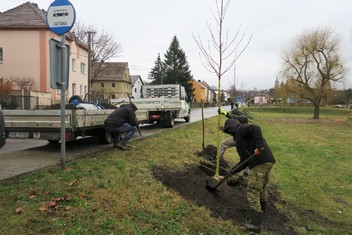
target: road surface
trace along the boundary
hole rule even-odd
[[[61,164],[61,151],[60,144],[49,144],[46,140],[24,139],[7,139],[6,144],[0,151],[0,180],[11,178],[23,174],[52,165]],[[94,137],[87,137],[89,138],[84,138],[71,142],[66,142],[66,148],[65,161],[69,161],[82,156],[103,150],[107,148],[111,148],[111,144],[105,145],[95,143],[97,142]],[[151,125],[145,125],[141,127],[143,136],[146,137],[167,129]],[[191,123],[202,120],[201,109],[191,110]],[[204,118],[208,118],[217,115],[217,107],[203,109]],[[184,120],[178,121],[176,118],[174,128],[180,127],[189,124],[182,121]],[[131,141],[142,138],[136,132]]]

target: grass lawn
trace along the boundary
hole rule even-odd
[[[65,170],[61,170],[60,165],[40,170],[11,179],[0,181],[0,234],[247,234],[239,226],[226,219],[214,217],[206,207],[196,205],[152,176],[152,168],[163,167],[177,170],[199,163],[199,157],[193,154],[202,148],[202,122],[196,122],[181,128],[171,129],[147,138],[132,142],[133,147],[127,151],[122,151],[111,149],[67,163]],[[321,108],[320,120],[311,120],[313,108],[301,107],[249,107],[255,123],[261,125],[264,136],[272,149],[277,161],[271,175],[270,184],[275,185],[280,196],[280,202],[275,206],[290,219],[289,224],[299,234],[351,234],[352,228],[352,165],[351,154],[352,134],[352,111],[347,109]],[[204,144],[217,145],[217,117],[205,120]],[[225,158],[233,165],[239,160],[234,150],[227,150]],[[273,231],[262,230],[262,234],[278,234]],[[221,140],[229,136],[220,133]],[[221,117],[221,124],[226,120]]]

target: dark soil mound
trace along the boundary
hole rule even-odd
[[[219,191],[215,192],[209,192],[206,188],[206,182],[210,177],[200,166],[190,166],[181,171],[159,167],[153,169],[153,173],[154,177],[170,188],[176,191],[186,199],[193,202],[198,205],[208,208],[212,213],[214,217],[220,217],[224,219],[234,221],[232,222],[240,226],[246,222],[246,217],[248,206],[246,196],[246,190],[245,186],[232,187],[228,186],[224,183],[218,187]],[[287,216],[283,215],[274,205],[274,203],[279,201],[280,199],[275,189],[270,185],[268,192],[268,206],[263,224],[263,229],[272,231],[276,234],[283,234],[287,235],[294,234],[299,234],[286,224],[289,220]]]
[[[176,191],[186,199],[193,202],[198,205],[208,208],[212,213],[214,217],[220,217],[226,220],[230,220],[234,223],[240,226],[244,224],[247,220],[248,210],[248,205],[246,195],[246,180],[235,187],[231,187],[224,183],[219,186],[216,191],[210,191],[206,188],[207,182],[215,174],[215,167],[217,148],[212,145],[208,145],[201,151],[195,153],[200,159],[200,164],[187,167],[181,171],[159,167],[153,169],[153,174],[155,178],[162,182],[168,187]],[[290,226],[286,225],[290,220],[275,207],[276,203],[282,203],[278,193],[272,185],[268,185],[268,203],[263,225],[264,230],[272,231],[276,234],[291,235],[298,234]],[[219,175],[227,175],[229,168],[222,167],[220,162]]]

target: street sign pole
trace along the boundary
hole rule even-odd
[[[65,33],[69,31],[73,26],[76,18],[75,14],[75,10],[72,4],[67,0],[55,0],[48,9],[47,14],[47,23],[51,31],[61,36],[61,40],[60,49],[61,53],[57,53],[61,56],[56,60],[61,62],[61,68],[58,68],[57,73],[53,73],[53,78],[51,77],[54,81],[51,81],[52,87],[54,89],[60,88],[61,92],[61,102],[60,106],[61,112],[61,126],[60,130],[61,148],[61,158],[60,156],[62,170],[65,168],[66,160],[66,149],[65,122],[66,114],[65,95],[68,85],[68,66],[67,66],[69,58],[68,56],[68,50],[66,50],[65,39]],[[52,70],[55,65],[50,65]]]
[[[63,169],[65,168],[66,160],[66,147],[65,126],[65,109],[66,111],[65,102],[65,94],[67,86],[67,79],[65,79],[66,69],[66,65],[65,61],[66,57],[65,55],[67,52],[65,49],[65,35],[64,33],[61,37],[61,51],[62,49],[61,58],[61,68],[61,102],[60,106],[61,110],[61,131],[60,135],[61,143],[61,159],[60,157],[61,163],[61,168]]]

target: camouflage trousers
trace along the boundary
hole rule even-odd
[[[236,146],[236,142],[233,137],[230,137],[224,140],[220,143],[220,149],[219,153],[220,159],[223,159],[223,157],[227,148],[235,147]]]
[[[274,163],[273,162],[269,162],[257,166],[253,168],[248,172],[247,193],[247,198],[250,209],[257,211],[262,211],[260,202],[266,202],[267,200],[267,185],[269,181],[269,175]]]

